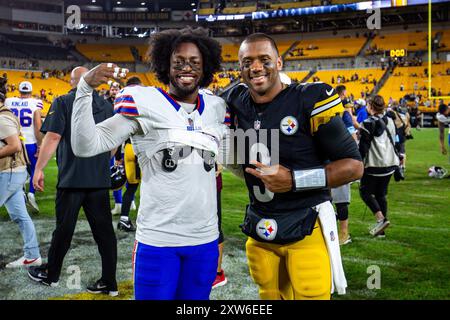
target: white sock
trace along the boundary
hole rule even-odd
[[[121,215],[120,220],[127,222],[129,221],[129,217],[127,216],[122,216]]]

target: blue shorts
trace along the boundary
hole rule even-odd
[[[136,241],[133,256],[134,284],[134,292],[136,300],[208,300],[216,276],[219,252],[218,249],[218,240],[202,245],[178,247],[156,247],[143,244]]]
[[[37,157],[35,156],[38,148],[37,144],[33,144],[27,144],[25,145],[27,154],[30,161],[30,168],[31,170],[30,175],[29,192],[33,193],[34,195],[35,191],[32,181],[34,176],[34,174],[37,161]]]

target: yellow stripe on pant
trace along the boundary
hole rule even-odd
[[[316,221],[313,233],[302,240],[294,243],[283,245],[256,241],[252,238],[248,238],[246,245],[246,250],[249,263],[250,273],[254,281],[259,287],[260,298],[264,300],[299,300],[314,299],[329,300],[331,296],[331,272],[330,261],[326,245],[321,230],[320,224]]]
[[[140,177],[138,174],[138,170],[136,161],[136,157],[131,144],[127,143],[126,142],[124,149],[124,157],[125,171],[127,179],[127,181],[131,184],[135,184],[140,183]]]

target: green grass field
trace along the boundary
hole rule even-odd
[[[427,176],[427,169],[433,165],[443,166],[450,170],[449,158],[440,154],[437,129],[424,129],[420,131],[413,131],[414,139],[407,142],[407,180],[398,183],[392,180],[390,185],[388,198],[390,226],[387,230],[387,239],[374,239],[368,233],[368,228],[374,221],[372,215],[359,197],[357,183],[352,184],[352,202],[350,208],[350,232],[354,242],[341,248],[348,284],[348,294],[344,296],[336,296],[335,299],[450,299],[450,179],[432,179]],[[225,171],[224,176],[224,189],[222,195],[223,219],[223,227],[225,235],[228,240],[225,244],[237,246],[236,250],[243,250],[245,239],[239,228],[248,196],[243,182]],[[42,212],[33,219],[48,219],[50,224],[54,224],[54,207],[56,176],[57,169],[53,161],[46,169],[45,192],[36,196]],[[379,266],[381,273],[381,288],[369,290],[367,286],[368,273],[367,268],[374,265]],[[124,298],[130,298],[131,292],[130,282],[126,281],[121,283],[127,294]],[[4,207],[0,211],[0,223],[8,220]],[[226,250],[224,261],[231,259],[232,255],[228,255]],[[135,211],[131,215],[135,220]]]

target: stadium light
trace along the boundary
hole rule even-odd
[[[191,3],[191,6],[195,6],[196,4],[195,3]]]
[[[96,3],[96,0],[92,0],[92,3]]]
[[[198,10],[194,8],[194,9],[191,10],[194,12],[196,12]]]
[[[121,4],[121,1],[117,1],[116,4],[119,5]]]
[[[141,2],[141,4],[143,7],[146,3],[145,2]]]

